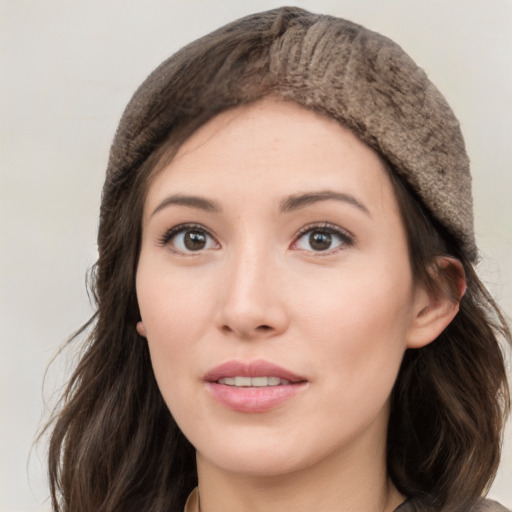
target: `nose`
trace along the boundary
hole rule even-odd
[[[232,335],[245,340],[269,338],[283,333],[288,328],[289,318],[285,297],[286,293],[283,286],[283,276],[276,261],[270,256],[259,253],[248,254],[245,252],[227,264],[226,270],[221,288],[219,315],[219,327],[226,335]]]

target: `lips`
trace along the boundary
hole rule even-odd
[[[291,383],[298,383],[306,380],[306,379],[286,369],[266,361],[259,360],[249,362],[229,361],[214,368],[205,375],[205,381],[211,382],[215,382],[222,378],[238,377],[236,376],[253,378],[264,377],[276,377],[287,381]]]
[[[205,375],[204,379],[208,391],[215,400],[227,408],[240,412],[254,413],[270,411],[292,398],[305,388],[307,383],[306,379],[282,367],[266,361],[253,361],[249,362],[229,361],[214,368]]]

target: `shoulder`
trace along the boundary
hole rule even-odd
[[[483,499],[472,507],[464,510],[464,512],[512,512],[507,508],[495,501],[487,499]],[[406,500],[403,504],[398,507],[394,512],[421,512],[425,509],[420,506],[413,500]]]
[[[471,512],[509,512],[511,511],[494,500],[484,499],[471,509]]]

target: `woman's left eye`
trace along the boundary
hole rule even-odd
[[[349,246],[353,244],[353,238],[348,234],[337,228],[325,226],[327,227],[314,227],[302,232],[293,245],[292,248],[313,252],[330,252],[344,246]]]

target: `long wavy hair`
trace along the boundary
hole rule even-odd
[[[170,160],[184,140],[200,126],[222,111],[272,95],[278,96],[331,117],[330,98],[314,98],[301,84],[302,78],[285,73],[269,74],[269,46],[279,44],[284,34],[298,26],[312,26],[320,18],[299,9],[285,8],[244,18],[189,45],[168,60],[164,71],[153,77],[150,101],[134,124],[130,117],[142,95],[137,93],[129,105],[112,149],[102,199],[98,238],[99,258],[91,274],[90,285],[97,312],[68,344],[74,347],[81,342],[79,360],[58,406],[46,428],[49,433],[49,474],[53,509],[57,512],[182,512],[187,495],[197,483],[194,449],[178,428],[164,402],[154,377],[146,341],[136,333],[136,324],[140,319],[135,289],[135,277],[140,247],[142,210],[151,177]],[[408,235],[411,264],[416,281],[436,293],[447,294],[456,302],[456,275],[435,266],[436,257],[447,254],[462,261],[468,288],[460,303],[459,313],[438,339],[423,348],[406,352],[391,398],[387,455],[388,473],[401,493],[415,500],[418,509],[428,511],[460,511],[477,500],[487,491],[498,467],[503,426],[510,404],[503,350],[511,341],[511,334],[498,307],[476,275],[472,262],[455,236],[439,223],[390,162],[386,162]],[[319,38],[314,51],[326,52]],[[147,100],[148,91],[140,86]]]

